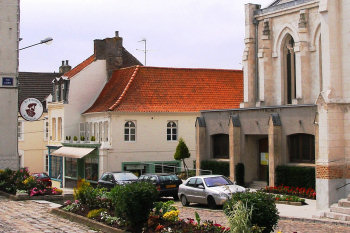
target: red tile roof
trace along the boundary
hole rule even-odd
[[[239,70],[203,69],[177,68],[145,67],[141,66],[135,66],[121,69],[115,71],[95,102],[85,113],[110,111],[129,112],[197,112],[201,110],[224,109],[238,108],[243,99],[243,72]]]
[[[79,64],[71,70],[65,73],[63,76],[70,78],[69,79],[76,75],[78,73],[93,62],[94,60],[95,62],[95,55],[91,55],[91,56]]]

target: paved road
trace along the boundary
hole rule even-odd
[[[73,222],[72,222],[49,213],[50,204],[46,203],[40,203],[33,201],[12,201],[6,198],[0,196],[0,233],[5,233],[32,232],[36,233],[43,232],[65,232],[69,233],[92,232],[97,232],[87,227]],[[280,220],[277,228],[275,232],[281,231],[283,233],[291,233],[295,232],[300,233],[350,233],[350,226],[338,225],[327,223],[316,223],[300,221],[284,220]],[[198,212],[202,220],[208,219],[226,226],[228,226],[227,220],[222,211],[223,210],[209,210],[197,205],[192,205],[189,207],[183,208],[179,202],[176,203],[180,211],[180,218],[195,218],[195,211]]]
[[[39,203],[32,201],[12,201],[4,197],[0,196],[0,233],[9,233],[30,232],[34,233],[49,232],[62,232],[73,233],[92,232],[96,232],[88,227],[72,222],[66,219],[61,218],[49,213],[50,205],[46,203]]]

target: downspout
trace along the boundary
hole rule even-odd
[[[258,39],[258,29],[259,21],[255,18],[254,17],[253,23],[255,26],[255,85],[256,91],[255,89],[256,97],[256,102],[258,102],[260,98],[259,97],[259,75],[258,52],[258,48],[259,44]]]

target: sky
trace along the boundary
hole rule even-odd
[[[147,42],[147,66],[168,67],[236,69],[242,69],[242,56],[244,48],[244,4],[249,3],[260,4],[263,8],[273,1],[269,0],[20,0],[20,40],[19,48],[34,44],[48,37],[52,37],[54,41],[49,45],[43,44],[26,49],[20,51],[19,70],[31,72],[57,72],[62,60],[69,60],[69,64],[74,67],[93,54],[93,40],[111,37],[115,36],[115,31],[119,31],[119,36],[123,37],[123,46],[140,61],[144,64],[144,42],[139,42],[145,38]]]

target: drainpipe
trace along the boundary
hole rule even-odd
[[[254,17],[253,23],[255,26],[255,71],[255,78],[256,98],[256,102],[260,101],[259,100],[259,75],[258,52],[258,45],[259,47],[258,38],[258,29],[259,21],[255,18]]]

